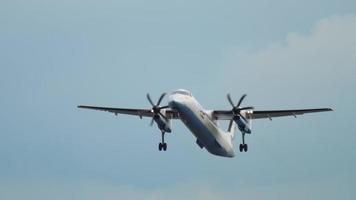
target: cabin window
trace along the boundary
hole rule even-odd
[[[180,94],[188,96],[192,96],[191,93],[191,92],[184,90],[178,90],[172,93],[175,94]]]

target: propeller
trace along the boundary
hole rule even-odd
[[[154,123],[154,119],[160,116],[164,118],[167,121],[168,120],[166,116],[165,116],[159,111],[162,109],[168,108],[170,106],[159,106],[161,102],[166,94],[167,93],[163,93],[158,100],[156,104],[154,104],[151,98],[149,93],[148,92],[146,96],[148,100],[152,106],[151,112],[155,114],[154,115],[151,121],[150,125],[151,127]]]
[[[251,110],[255,108],[251,106],[244,107],[240,107],[241,104],[244,99],[247,95],[246,94],[242,95],[238,102],[235,106],[230,95],[231,94],[227,94],[227,98],[230,104],[233,108],[232,111],[234,115],[235,116],[243,118],[246,122],[247,122],[246,118],[241,114],[241,111],[244,110]]]

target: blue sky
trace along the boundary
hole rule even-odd
[[[0,114],[0,199],[139,199],[182,199],[248,198],[253,199],[355,199],[356,157],[354,150],[356,128],[354,126],[356,74],[356,1],[262,1],[256,2],[230,1],[36,1],[0,1],[0,85],[2,110]],[[207,108],[230,109],[225,94],[229,92],[237,99],[244,93],[248,93],[245,104],[261,109],[332,107],[336,112],[309,115],[293,118],[253,121],[253,135],[247,137],[250,151],[231,159],[216,157],[198,148],[191,133],[178,120],[173,123],[174,132],[166,137],[170,149],[164,153],[157,150],[160,135],[158,129],[149,127],[150,120],[127,116],[116,116],[102,112],[93,112],[76,109],[77,104],[146,108],[150,107],[144,95],[149,91],[156,99],[163,92],[170,92],[179,88],[187,88]],[[241,143],[238,136],[235,144]]]

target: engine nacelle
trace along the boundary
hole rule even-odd
[[[237,125],[240,131],[246,133],[251,133],[251,130],[248,124],[248,122],[247,122],[239,116],[235,116],[233,119]]]
[[[157,124],[158,128],[162,131],[170,133],[171,131],[170,123],[171,122],[167,121],[158,115],[155,115],[153,118],[154,120]]]

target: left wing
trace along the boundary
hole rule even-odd
[[[271,119],[274,117],[292,116],[296,117],[298,115],[302,115],[308,113],[323,112],[330,111],[334,111],[330,108],[319,108],[315,109],[307,109],[287,110],[251,110],[244,112],[244,115],[249,119],[256,119],[267,118]],[[213,118],[217,120],[230,120],[233,118],[233,114],[231,110],[217,110],[213,111]]]
[[[89,109],[103,111],[114,113],[115,115],[120,114],[135,115],[141,117],[139,118],[146,117],[153,117],[154,115],[154,113],[150,110],[152,109],[139,109],[121,108],[103,107],[89,106],[83,105],[79,105],[78,108]],[[162,113],[165,113],[165,116],[170,119],[178,119],[179,117],[178,112],[177,112],[173,110],[164,109],[163,111],[162,109]]]
[[[267,118],[271,119],[273,117],[293,116],[296,117],[297,115],[301,115],[309,113],[323,112],[330,111],[334,111],[330,108],[319,108],[315,109],[308,109],[290,110],[268,110],[247,112],[246,114],[247,118],[254,119]]]

